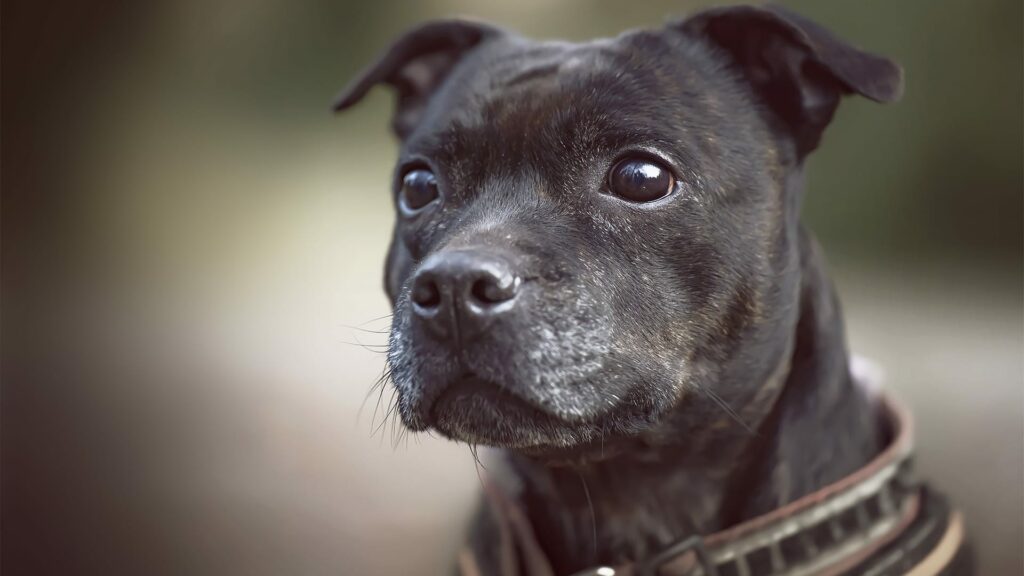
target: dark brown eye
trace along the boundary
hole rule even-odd
[[[423,168],[416,168],[406,173],[403,177],[399,200],[403,208],[409,212],[415,212],[425,207],[439,196],[436,179],[433,173]]]
[[[657,162],[640,158],[630,158],[618,162],[609,173],[609,186],[612,193],[625,199],[635,202],[649,202],[666,196],[673,191],[675,180],[669,170]]]

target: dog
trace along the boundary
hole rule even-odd
[[[385,287],[394,307],[387,360],[402,423],[412,431],[433,430],[455,441],[498,448],[508,480],[491,482],[458,565],[463,574],[652,574],[903,573],[930,561],[937,573],[967,573],[970,561],[955,533],[960,519],[940,495],[908,479],[909,433],[900,408],[867,390],[851,372],[841,312],[818,245],[800,220],[806,158],[815,150],[843,95],[856,94],[878,102],[895,102],[902,93],[902,70],[893,62],[853,47],[807,19],[778,7],[736,6],[710,9],[669,25],[582,43],[533,41],[485,23],[455,19],[428,23],[406,33],[343,90],[334,109],[353,107],[376,84],[390,85],[398,95],[391,127],[402,144],[393,179],[396,221],[386,262]],[[829,518],[808,529],[808,515]]]

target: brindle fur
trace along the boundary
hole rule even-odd
[[[841,477],[871,458],[881,443],[869,401],[851,383],[840,310],[815,242],[799,222],[804,158],[816,145],[842,94],[854,92],[882,101],[899,97],[900,71],[890,62],[852,49],[800,17],[773,9],[741,7],[711,10],[677,24],[579,44],[531,41],[483,24],[455,20],[428,24],[409,33],[344,92],[337,108],[347,108],[379,81],[396,87],[400,96],[393,125],[402,142],[395,181],[410,164],[427,165],[437,174],[442,202],[414,217],[398,215],[384,282],[395,307],[388,359],[402,421],[411,430],[433,429],[457,441],[499,447],[522,488],[520,500],[558,574],[647,556],[690,534],[711,532],[781,505]],[[489,250],[511,260],[525,283],[514,310],[472,341],[442,341],[426,336],[410,315],[409,279],[425,256],[452,249]],[[648,205],[635,205],[603,193],[606,172],[618,157],[635,150],[661,155],[682,183],[678,193]],[[485,510],[475,523],[472,539],[486,565],[496,537]]]

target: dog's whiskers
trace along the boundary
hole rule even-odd
[[[352,342],[342,341],[341,343],[346,345],[359,347],[367,351],[377,354],[386,354],[388,351],[388,344],[365,344],[357,340],[356,342]]]
[[[716,393],[713,390],[705,388],[704,391],[724,412],[750,434],[756,436],[757,432],[744,422],[737,412],[733,409]]]
[[[373,322],[380,321],[380,320],[389,319],[393,317],[393,312],[385,315],[366,321],[356,327],[357,328],[364,326]]]
[[[481,461],[478,452],[478,446],[474,444],[468,444],[471,455],[474,461],[474,465],[482,490],[486,487],[481,469],[486,470]]]
[[[398,408],[399,400],[397,392],[393,385],[392,372],[391,366],[386,364],[381,374],[367,392],[359,408],[356,421],[360,421],[367,402],[376,392],[377,398],[370,424],[371,437],[380,434],[380,443],[383,444],[384,437],[388,436],[393,450],[397,450],[403,443],[407,448],[410,431],[399,423],[400,413]],[[371,352],[387,354],[391,344],[365,344],[359,340],[358,336],[353,333],[354,342],[344,342],[346,344],[359,346]],[[388,332],[362,329],[363,325],[393,316],[389,314],[366,322],[359,326],[346,326],[351,329],[365,332],[383,334]],[[382,411],[385,391],[390,389],[391,393],[387,408],[378,423],[378,416]]]
[[[374,322],[392,318],[394,314],[389,314],[368,320],[357,325],[341,324],[344,327],[353,330],[358,330],[364,332],[385,334],[389,331],[385,330],[379,331],[366,329],[365,326]]]
[[[488,469],[484,466],[480,457],[479,456],[479,446],[475,444],[470,444],[470,450],[473,457],[477,464],[481,468],[485,471]]]
[[[398,413],[397,410],[398,406],[397,393],[393,388],[389,402],[389,406],[387,411],[378,426],[373,431],[371,436],[381,432],[380,443],[383,444],[384,435],[388,433],[388,423],[392,423],[392,434],[394,434],[394,423]]]
[[[392,382],[392,371],[390,365],[385,364],[381,374],[367,392],[358,409],[356,423],[360,421],[367,402],[376,392],[377,398],[370,424],[371,436],[386,429],[388,419],[395,413],[396,406],[394,389],[392,386],[392,398],[387,412],[381,422],[377,425],[377,416],[381,410],[384,392]],[[342,342],[347,345],[358,346],[368,351],[379,354],[386,354],[389,349],[389,343],[379,344],[368,344],[361,341],[357,334],[353,333],[352,337],[356,342]],[[372,330],[364,328],[367,324],[391,318],[394,314],[389,314],[365,321],[357,326],[343,325],[350,330],[375,334],[388,334],[391,330]]]
[[[371,334],[385,335],[390,334],[390,329],[377,330],[373,330],[359,327],[360,326],[342,325],[347,329],[364,333]]]
[[[374,424],[383,398],[383,393],[391,379],[392,373],[389,366],[385,366],[381,374],[370,388],[364,398],[357,413],[357,422],[361,420],[361,416],[365,407],[366,403],[376,392],[378,396],[375,406],[373,415],[370,426],[371,430],[374,428]]]
[[[596,514],[588,485],[585,478],[581,472],[577,472],[580,479],[587,502],[590,513],[591,519],[593,554],[593,558],[596,562],[598,545],[597,540]]]

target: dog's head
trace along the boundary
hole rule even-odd
[[[393,185],[397,219],[386,268],[386,288],[395,306],[388,359],[404,424],[414,430],[433,428],[454,439],[546,454],[582,453],[600,443],[603,451],[628,438],[653,442],[671,413],[676,442],[681,422],[687,429],[727,428],[751,406],[772,401],[763,386],[791,350],[800,278],[797,238],[801,163],[816,146],[842,95],[853,92],[878,101],[895,100],[901,89],[901,71],[889,61],[851,48],[811,22],[777,9],[738,7],[707,11],[673,25],[580,44],[530,41],[485,24],[459,20],[430,23],[406,33],[342,93],[336,109],[351,107],[376,83],[390,84],[398,94],[393,126],[402,143]]]

